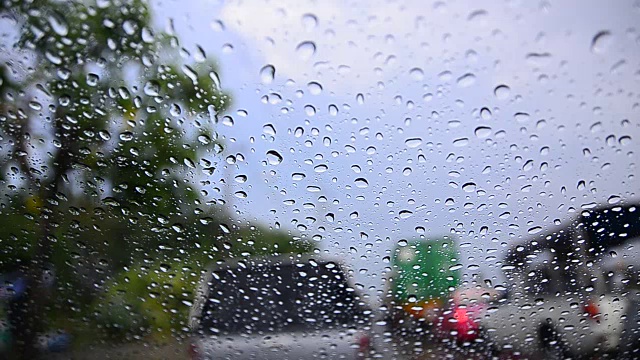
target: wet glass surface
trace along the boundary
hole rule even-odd
[[[0,5],[0,265],[0,358],[148,359],[267,358],[287,359],[340,358],[427,359],[637,358],[640,350],[639,276],[640,206],[636,141],[640,133],[640,37],[638,26],[640,3],[585,1],[345,1],[7,0]]]

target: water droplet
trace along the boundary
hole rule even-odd
[[[316,113],[316,108],[312,105],[305,105],[304,109],[307,116],[314,116]]]
[[[134,136],[132,132],[127,131],[125,132],[121,132],[119,136],[120,140],[125,141],[129,141],[133,140]]]
[[[405,145],[410,148],[414,148],[419,147],[422,143],[422,139],[420,138],[410,138],[405,140]]]
[[[306,177],[305,174],[301,173],[293,173],[292,176],[292,180],[297,181],[303,180]]]
[[[304,14],[302,17],[302,24],[304,28],[306,31],[310,31],[314,29],[318,24],[318,20],[316,16],[312,14]]]
[[[510,95],[510,89],[508,86],[504,85],[498,85],[494,90],[494,94],[498,100],[503,100],[507,99]]]
[[[182,233],[186,230],[185,229],[184,225],[178,223],[174,223],[176,224],[171,225],[171,228],[177,233]]]
[[[231,116],[227,115],[226,115],[222,117],[221,122],[222,124],[226,126],[230,126],[230,127],[234,125],[234,120]]]
[[[302,41],[296,48],[296,52],[301,60],[305,61],[310,59],[315,53],[316,51],[316,44],[310,41]]]
[[[551,63],[552,59],[552,57],[550,53],[530,53],[526,55],[526,59],[527,63],[531,66],[538,67],[542,67],[547,65]]]
[[[480,111],[480,115],[482,119],[486,120],[490,120],[492,118],[492,114],[490,110],[486,107],[483,107]]]
[[[183,161],[186,166],[190,168],[195,169],[196,166],[193,160],[188,158],[185,158]]]
[[[541,231],[542,229],[543,228],[539,226],[535,226],[528,229],[528,231],[529,234],[535,234]]]
[[[401,219],[406,219],[412,216],[413,214],[413,212],[409,210],[402,210],[397,214],[399,215]]]
[[[209,144],[213,141],[211,139],[208,135],[202,134],[198,136],[198,141],[203,144]]]
[[[453,74],[449,71],[444,71],[440,73],[439,72],[438,77],[439,79],[444,82],[448,82],[452,78]]]
[[[465,138],[460,138],[456,139],[453,141],[453,145],[456,147],[462,147],[466,146],[469,142],[468,138],[464,137]]]
[[[457,81],[458,86],[463,87],[467,87],[471,86],[475,83],[476,79],[476,78],[475,74],[467,73],[458,78]]]
[[[48,20],[51,27],[54,32],[58,35],[63,37],[68,35],[68,26],[64,19],[60,16],[54,13],[54,14],[48,17]]]
[[[283,158],[277,151],[273,150],[269,150],[266,154],[267,156],[267,160],[270,165],[276,165],[280,164],[283,160]]]
[[[459,270],[464,267],[463,266],[462,264],[455,264],[449,267],[450,272],[451,271],[455,271]]]
[[[331,116],[337,116],[338,112],[338,108],[337,106],[332,104],[333,105],[329,105],[328,109]]]
[[[198,45],[196,45],[196,50],[194,54],[194,58],[196,61],[197,62],[204,62],[206,59],[207,58],[205,50],[200,46]]]
[[[263,84],[269,84],[274,80],[275,74],[275,66],[269,64],[265,66],[260,70],[260,77]]]
[[[467,20],[470,22],[476,22],[478,23],[486,21],[488,14],[486,10],[480,9],[481,10],[476,10],[470,13]]]
[[[530,119],[530,115],[528,113],[520,112],[513,115],[516,121],[521,123],[526,122]]]
[[[327,171],[328,170],[328,166],[323,164],[321,164],[314,167],[314,171],[317,173],[322,173]]]
[[[177,104],[176,105],[175,103],[170,106],[170,114],[173,116],[177,117],[181,115],[182,111],[181,107]]]
[[[101,139],[107,141],[111,139],[111,137],[110,133],[104,130],[100,130],[98,133]]]
[[[222,53],[227,54],[229,54],[233,52],[234,51],[234,47],[233,45],[229,43],[225,43],[222,47]]]
[[[323,89],[323,87],[317,82],[309,82],[307,85],[308,88],[310,93],[313,95],[318,95],[322,93]]]
[[[618,141],[622,146],[627,146],[631,144],[632,140],[631,136],[625,135],[619,138]]]
[[[296,127],[296,129],[294,131],[294,135],[297,139],[298,138],[302,137],[304,133],[304,129],[301,127]]]
[[[598,122],[593,123],[590,127],[590,131],[593,133],[596,133],[602,130],[603,127],[601,122],[598,121]]]
[[[236,191],[234,195],[239,198],[243,198],[241,199],[247,198],[247,196],[248,196],[246,192],[242,191]]]
[[[413,80],[418,81],[422,81],[424,78],[424,73],[422,69],[418,68],[414,68],[410,70],[410,76]]]
[[[156,81],[149,81],[145,84],[144,89],[144,93],[149,96],[159,96],[160,88],[160,84]]]
[[[491,127],[485,126],[479,126],[474,130],[476,137],[481,138],[485,138],[491,135],[492,130]]]
[[[100,79],[98,75],[94,73],[88,73],[86,77],[86,81],[87,85],[93,87],[97,86],[99,79]]]
[[[593,53],[600,54],[605,52],[610,46],[612,42],[613,38],[611,32],[606,30],[604,30],[597,33],[593,38],[591,44],[591,50]]]
[[[242,174],[234,177],[235,181],[239,183],[245,183],[247,180],[247,176]]]
[[[362,178],[358,178],[354,180],[355,183],[358,188],[367,188],[369,185],[368,181],[366,179]]]
[[[608,198],[607,202],[610,204],[615,204],[621,201],[622,200],[621,196],[617,195],[612,195]]]
[[[276,135],[276,131],[275,127],[271,124],[267,124],[263,126],[263,133],[267,134],[268,135],[274,136]]]
[[[463,191],[468,192],[473,192],[475,191],[477,187],[475,183],[471,182],[470,182],[463,184],[462,189]]]

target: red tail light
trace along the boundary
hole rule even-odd
[[[358,346],[359,352],[358,350],[359,357],[363,358],[369,356],[369,355],[371,348],[371,340],[369,336],[365,334],[362,334],[358,340]]]
[[[202,358],[199,347],[198,346],[196,343],[191,342],[189,345],[188,351],[190,359],[193,360],[201,360]]]
[[[474,340],[478,338],[479,332],[479,326],[469,313],[466,308],[457,307],[453,312],[453,319],[455,319],[455,327],[457,334],[458,339],[465,341],[470,341]]]
[[[598,307],[593,301],[589,301],[584,305],[583,309],[586,314],[591,318],[594,319],[598,319],[600,315],[600,311]]]

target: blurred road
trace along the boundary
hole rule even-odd
[[[106,345],[77,349],[71,352],[56,354],[44,358],[55,360],[130,360],[136,359],[163,360],[189,360],[188,349],[185,343],[171,342],[173,343],[159,344],[135,343],[119,345]],[[459,351],[454,351],[441,344],[421,344],[421,342],[389,340],[376,346],[384,359],[416,360],[431,359],[482,359],[486,356],[475,356],[471,353]]]
[[[91,346],[86,348],[58,354],[48,355],[42,358],[56,360],[132,360],[136,359],[161,360],[185,360],[189,359],[188,349],[187,344],[174,341],[162,344],[134,343],[115,345],[109,345]]]

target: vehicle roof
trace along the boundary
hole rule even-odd
[[[208,282],[211,280],[213,271],[239,267],[241,263],[248,268],[259,266],[266,264],[279,264],[283,265],[302,264],[307,263],[312,260],[320,264],[325,264],[331,262],[336,263],[338,268],[344,272],[344,268],[343,263],[339,259],[316,254],[283,254],[275,256],[260,256],[256,257],[222,260],[207,266],[207,270],[201,279],[200,284],[193,303],[191,307],[189,317],[191,320],[189,325],[191,329],[196,329],[199,323],[199,316],[202,310],[204,302],[209,292]],[[346,279],[350,278],[347,274]],[[366,301],[362,298],[361,301]]]
[[[395,249],[399,249],[404,248],[408,246],[417,246],[425,244],[442,243],[447,243],[456,244],[456,238],[446,235],[441,236],[435,236],[423,239],[419,238],[415,238],[407,239],[407,245],[400,246],[396,244]]]
[[[537,251],[553,248],[560,254],[571,251],[573,240],[572,234],[576,229],[583,228],[587,228],[591,222],[605,216],[614,210],[629,211],[635,208],[639,209],[634,211],[640,212],[640,203],[636,202],[630,202],[626,204],[604,205],[582,211],[579,215],[575,216],[559,225],[555,225],[548,227],[546,231],[528,238],[512,245],[505,258],[505,263],[516,266],[524,266],[526,263],[526,257]],[[607,249],[622,244],[629,239],[621,238],[606,242],[598,239],[587,239],[589,247],[597,246],[603,249]],[[636,226],[640,226],[640,224],[632,224]],[[620,213],[616,211],[613,213]]]
[[[310,261],[314,261],[319,264],[336,263],[339,267],[343,268],[344,264],[341,260],[337,258],[314,254],[284,254],[280,255],[272,255],[220,260],[207,266],[207,271],[214,271],[220,269],[234,268],[235,267],[241,266],[249,268],[262,266],[266,264],[280,264],[280,265],[308,263]]]

